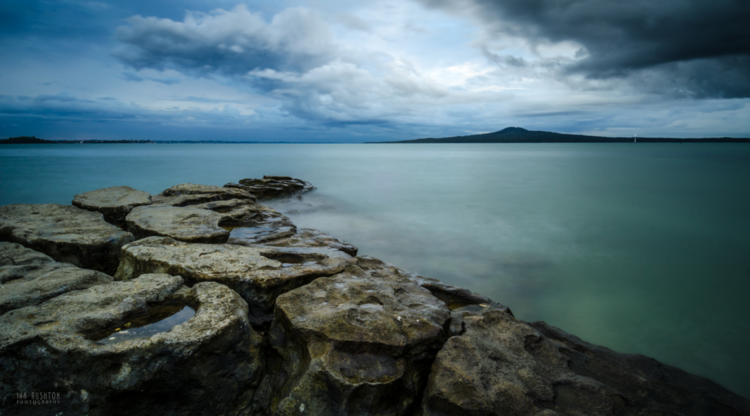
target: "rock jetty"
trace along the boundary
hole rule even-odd
[[[359,253],[357,248],[317,230],[299,229],[284,215],[257,202],[274,198],[293,198],[313,189],[311,184],[291,177],[269,176],[216,186],[179,184],[155,196],[121,185],[76,195],[72,205],[9,205],[0,207],[0,415],[380,415],[451,416],[528,415],[750,415],[750,401],[709,380],[636,354],[622,354],[588,343],[543,322],[525,322],[514,317],[509,308],[483,296],[411,272]]]

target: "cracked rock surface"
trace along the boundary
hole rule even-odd
[[[160,204],[176,206],[185,206],[218,201],[236,199],[247,200],[252,203],[256,203],[256,197],[245,190],[214,186],[188,183],[172,186],[152,198],[154,204]]]
[[[18,204],[12,205],[0,206],[0,240],[18,243],[47,255],[60,262],[70,263],[77,266],[113,274],[118,266],[121,247],[135,239],[132,234],[104,221],[101,213],[88,211],[74,206],[51,204]]]
[[[14,401],[18,391],[52,391],[61,393],[60,405],[54,412],[96,415],[144,414],[197,415],[234,414],[249,405],[262,370],[261,341],[247,321],[247,305],[236,293],[222,285],[210,282],[197,284],[192,288],[185,288],[179,276],[150,274],[128,282],[114,282],[64,294],[39,305],[13,310],[0,317],[0,362],[5,371],[0,372],[0,399],[5,407]],[[96,335],[104,331],[123,328],[136,319],[166,305],[188,305],[198,312],[188,321],[150,337],[106,345],[96,342]]]
[[[358,248],[350,244],[342,242],[326,233],[314,229],[305,228],[298,229],[296,233],[280,238],[264,240],[260,240],[259,244],[282,247],[327,247],[341,251],[351,256],[357,256]],[[241,244],[243,243],[230,237],[229,243]]]
[[[191,207],[174,207],[166,205],[153,205],[134,208],[126,218],[127,228],[138,240],[151,236],[164,236],[173,238],[181,241],[207,243],[221,243],[226,242],[231,232],[219,226],[219,222],[223,217],[219,214],[209,210]]]
[[[750,413],[750,401],[733,394],[713,382],[637,354],[621,354],[583,342],[578,338],[541,322],[528,324],[496,308],[471,306],[453,311],[462,313],[465,332],[448,340],[436,358],[423,399],[421,411],[424,416],[507,415],[654,415],[659,414],[734,415]]]
[[[79,268],[70,264],[56,262],[51,258],[43,254],[14,243],[0,242],[0,315],[12,310],[41,303],[52,298],[68,292],[87,288],[94,285],[112,282],[112,277],[101,272]]]
[[[308,283],[316,278],[336,274],[355,262],[353,258],[339,251],[325,248],[293,248],[258,246],[243,246],[228,244],[189,244],[169,238],[151,237],[134,242],[123,248],[123,259],[114,280],[127,280],[146,273],[165,273],[182,276],[189,285],[208,280],[227,285],[241,295],[248,303],[251,322],[258,324],[270,321],[276,298],[281,294]]]
[[[264,200],[296,196],[314,189],[313,185],[305,181],[286,176],[273,176],[267,175],[260,179],[241,179],[238,184],[234,183],[229,183],[224,187],[245,190],[257,196],[259,199]]]
[[[125,222],[125,218],[131,210],[137,206],[151,205],[151,195],[146,192],[137,190],[128,186],[115,186],[91,191],[76,195],[72,202],[73,205],[83,209],[103,213],[105,221],[124,228]]]
[[[371,415],[409,415],[417,406],[416,399],[425,383],[434,356],[443,343],[450,314],[444,303],[431,295],[429,291],[404,278],[391,277],[387,278],[361,277],[345,274],[335,276],[323,278],[279,296],[270,333],[271,344],[280,356],[282,370],[276,378],[268,377],[265,382],[273,386],[274,396],[269,414],[280,415],[298,414],[299,408],[309,409],[309,414],[342,415],[364,413]]]

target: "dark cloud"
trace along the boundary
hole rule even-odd
[[[642,71],[651,71],[650,76],[662,79],[663,87],[651,83],[648,87],[670,95],[681,89],[686,96],[730,98],[750,96],[750,74],[748,63],[750,56],[750,2],[743,0],[691,0],[669,1],[639,0],[622,1],[617,0],[418,0],[425,4],[458,13],[469,13],[478,19],[493,33],[524,38],[533,46],[566,41],[578,43],[582,48],[576,56],[565,68],[567,74],[582,74],[594,79],[627,78]],[[722,75],[729,77],[731,82],[721,79]],[[636,75],[634,80],[637,84],[641,76]]]

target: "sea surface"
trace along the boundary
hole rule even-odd
[[[374,256],[401,267],[478,292],[510,307],[518,318],[529,321],[542,320],[591,342],[623,352],[644,354],[714,380],[750,398],[750,144],[643,144],[118,144],[8,145],[0,147],[0,204],[27,203],[70,203],[75,194],[103,187],[127,185],[155,194],[173,185],[186,182],[218,185],[264,175],[289,175],[309,181],[318,188],[298,201],[269,204],[288,214],[298,226],[320,229],[361,248],[359,253]]]

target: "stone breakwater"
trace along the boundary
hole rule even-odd
[[[296,197],[314,187],[296,178],[267,176],[262,179],[245,179],[220,187],[180,183],[155,196],[122,185],[76,195],[72,205],[11,205],[0,207],[0,415],[33,415],[425,415],[750,415],[750,402],[711,381],[637,354],[622,354],[590,344],[543,322],[528,323],[515,318],[509,308],[478,294],[409,272],[368,256],[357,256],[357,248],[316,230],[297,228],[288,217],[257,202],[266,199]],[[28,400],[41,392],[54,394],[55,400]]]

